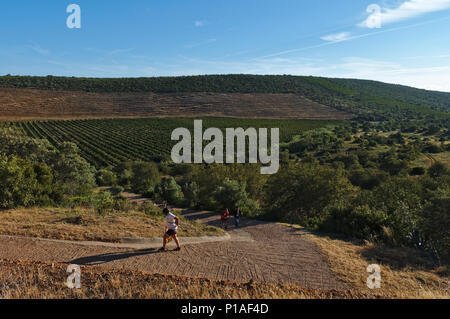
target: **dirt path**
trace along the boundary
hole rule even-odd
[[[432,155],[430,154],[425,154],[425,155],[430,161],[430,166],[434,166],[433,165],[436,161]]]
[[[280,283],[294,283],[307,287],[330,289],[345,289],[344,285],[336,279],[316,246],[304,238],[305,232],[278,224],[243,220],[240,228],[229,227],[230,240],[221,242],[209,242],[198,244],[185,244],[180,252],[171,251],[160,253],[155,248],[139,249],[82,245],[74,243],[46,241],[37,239],[0,236],[0,258],[87,265],[100,265],[106,268],[120,268],[147,271],[157,273],[246,282],[250,281]],[[187,211],[182,213],[185,217],[195,219],[208,224],[215,225],[219,224],[218,215],[210,212],[197,212]]]

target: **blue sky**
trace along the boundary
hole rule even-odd
[[[450,92],[450,0],[247,0],[75,0],[69,1],[53,0],[5,0],[0,2],[0,74],[85,76],[94,77],[126,77],[240,73],[263,74],[287,74],[370,79]],[[66,26],[67,6],[73,3],[81,6],[81,29],[70,29]],[[376,8],[368,13],[368,6],[375,4]]]

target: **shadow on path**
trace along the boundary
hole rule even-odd
[[[195,221],[200,222],[208,226],[213,226],[221,228],[221,224],[220,213],[216,212],[196,210],[181,210],[180,213],[184,218]],[[235,227],[235,218],[231,215],[228,221],[228,230],[235,229],[242,229],[251,226],[255,226],[260,225],[267,224],[267,222],[253,219],[247,219],[241,216],[239,227]]]
[[[69,262],[70,264],[85,265],[98,265],[118,260],[126,259],[138,256],[151,254],[160,253],[157,249],[152,248],[150,249],[144,249],[131,252],[119,253],[110,253],[84,257],[73,260]]]

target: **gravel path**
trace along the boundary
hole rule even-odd
[[[242,220],[240,228],[236,229],[230,220],[230,240],[219,242],[209,242],[183,245],[183,239],[181,238],[183,249],[179,251],[158,252],[156,248],[136,249],[91,245],[82,245],[75,243],[47,241],[38,239],[2,236],[0,240],[0,258],[85,265],[100,265],[106,268],[118,268],[147,271],[157,273],[246,282],[252,280],[256,282],[285,283],[294,283],[306,287],[330,289],[346,289],[345,285],[335,278],[318,248],[304,237],[304,231],[273,223]],[[187,211],[182,213],[185,217],[195,219],[210,225],[219,225],[219,215],[208,212],[191,212]],[[167,248],[174,249],[174,244],[170,243]]]

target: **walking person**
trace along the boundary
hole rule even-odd
[[[237,229],[239,226],[240,220],[240,216],[241,218],[242,213],[239,207],[238,207],[235,212],[235,225]]]
[[[163,247],[159,250],[162,251],[166,251],[166,245],[167,243],[169,238],[172,237],[178,247],[174,250],[177,251],[181,250],[181,248],[178,237],[177,236],[177,232],[179,225],[179,218],[170,212],[168,208],[166,206],[163,210],[163,212],[166,216],[165,221],[166,222],[165,229],[165,233],[163,237]]]
[[[221,221],[222,229],[223,227],[226,231],[228,228],[228,221],[230,213],[227,207],[226,209],[221,212]]]

